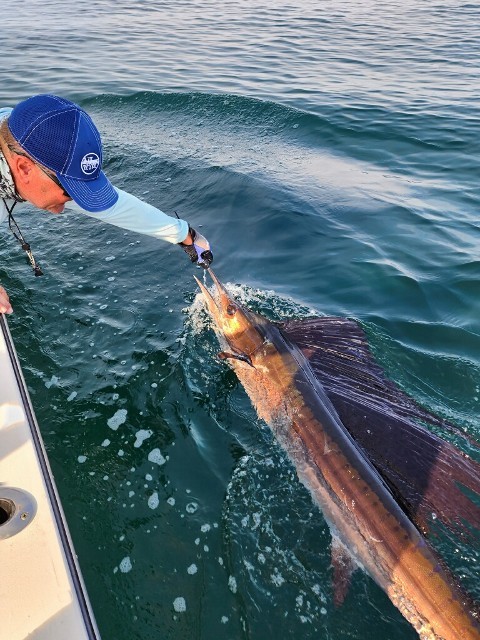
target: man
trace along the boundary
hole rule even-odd
[[[37,275],[42,274],[12,215],[15,203],[24,201],[55,214],[62,213],[65,206],[95,218],[129,230],[147,234],[181,246],[193,262],[207,269],[213,260],[208,241],[183,220],[172,218],[156,208],[113,186],[102,170],[102,146],[99,132],[88,114],[77,105],[58,96],[43,94],[32,97],[20,103],[13,109],[0,109],[0,222],[7,220],[28,255]],[[0,286],[0,313],[11,313],[12,309],[6,290]]]

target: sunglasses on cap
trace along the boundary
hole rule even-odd
[[[71,197],[68,193],[64,188],[55,174],[48,171],[39,163],[32,158],[32,157],[25,153],[16,149],[13,146],[9,145],[9,150],[17,155],[25,157],[32,161],[38,168],[58,186],[63,192],[64,196],[69,198]]]

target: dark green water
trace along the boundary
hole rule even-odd
[[[92,114],[104,138],[108,173],[115,184],[201,227],[213,245],[217,275],[244,301],[274,320],[317,313],[354,317],[363,323],[378,359],[393,378],[416,399],[479,440],[480,354],[479,130],[480,4],[451,2],[413,3],[310,2],[264,4],[256,2],[137,2],[98,0],[87,6],[68,0],[18,3],[4,0],[2,22],[2,104],[8,106],[34,92],[55,92],[78,101]],[[346,603],[337,611],[332,604],[329,530],[291,466],[253,410],[232,372],[215,358],[217,346],[196,294],[192,268],[179,248],[71,214],[56,217],[26,207],[17,217],[46,275],[35,279],[6,228],[1,230],[0,279],[10,293],[15,310],[10,323],[103,640],[300,638],[304,639],[414,640],[415,632],[368,577],[357,571]],[[437,543],[470,592],[479,598],[478,548],[474,543]]]

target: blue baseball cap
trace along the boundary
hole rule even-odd
[[[102,147],[100,135],[89,115],[75,103],[57,96],[41,93],[19,103],[9,115],[8,126],[13,136],[22,147],[33,159],[54,172],[64,189],[79,206],[90,212],[104,211],[114,205],[118,199],[118,194],[102,170]]]

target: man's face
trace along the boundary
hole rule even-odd
[[[56,175],[52,172],[39,166],[36,162],[29,157],[13,152],[10,157],[9,162],[18,192],[21,197],[37,207],[48,211],[55,214],[63,213],[65,203],[72,200],[72,199],[57,182]]]
[[[51,213],[62,213],[65,207],[65,203],[71,200],[70,196],[66,194],[62,187],[55,182],[55,174],[46,171],[30,160],[33,166],[29,170],[29,181],[17,186],[20,195],[26,200],[34,205]],[[30,159],[25,158],[26,162]]]

